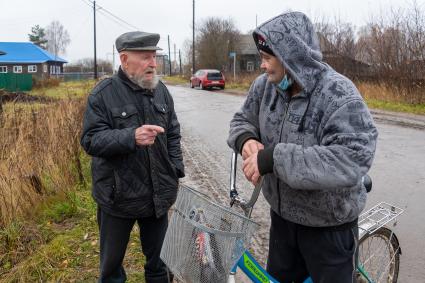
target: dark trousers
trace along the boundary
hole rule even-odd
[[[143,252],[146,258],[146,262],[144,267],[146,283],[169,283],[166,266],[159,257],[162,245],[168,225],[168,215],[166,214],[159,219],[154,216],[145,218],[133,219],[128,219],[115,217],[104,212],[99,207],[97,217],[100,234],[100,274],[99,283],[120,283],[126,281],[126,274],[122,264],[129,240],[130,234],[136,220],[140,229],[140,239]]]
[[[314,283],[322,283],[326,282],[339,283],[345,283],[354,282],[356,263],[356,252],[358,244],[358,230],[357,226],[340,229],[326,228],[315,228],[299,225],[286,220],[282,218],[273,211],[271,211],[271,221],[269,251],[267,270],[271,275],[281,283],[288,282],[302,282],[310,275]]]

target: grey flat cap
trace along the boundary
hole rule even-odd
[[[146,51],[163,50],[156,46],[159,40],[160,35],[155,33],[150,33],[138,31],[134,31],[136,32],[131,32],[125,33],[119,36],[116,40],[116,47],[119,52],[126,50],[142,51]]]

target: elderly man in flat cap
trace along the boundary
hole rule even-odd
[[[167,212],[176,199],[179,178],[185,177],[180,140],[180,126],[176,116],[172,97],[164,84],[159,81],[156,75],[156,50],[160,35],[142,32],[130,32],[117,37],[116,46],[120,56],[121,66],[117,74],[98,83],[89,96],[84,118],[81,145],[92,158],[93,196],[98,206],[97,216],[100,233],[100,275],[99,282],[125,282],[126,275],[122,264],[131,231],[136,221],[139,225],[142,250],[146,257],[145,276],[147,283],[157,283],[170,282],[171,278],[159,256],[168,223]]]

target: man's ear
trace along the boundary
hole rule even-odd
[[[119,56],[120,56],[121,65],[125,67],[127,66],[128,56],[128,54],[124,52],[121,52]]]

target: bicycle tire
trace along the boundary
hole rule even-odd
[[[397,282],[399,271],[401,250],[400,249],[399,242],[393,231],[386,227],[382,227],[370,234],[367,234],[360,239],[359,244],[359,253],[358,257],[360,266],[365,270],[369,278],[373,282],[386,282],[393,283]],[[375,243],[378,246],[375,248]],[[359,280],[359,282],[365,282],[360,280]]]

